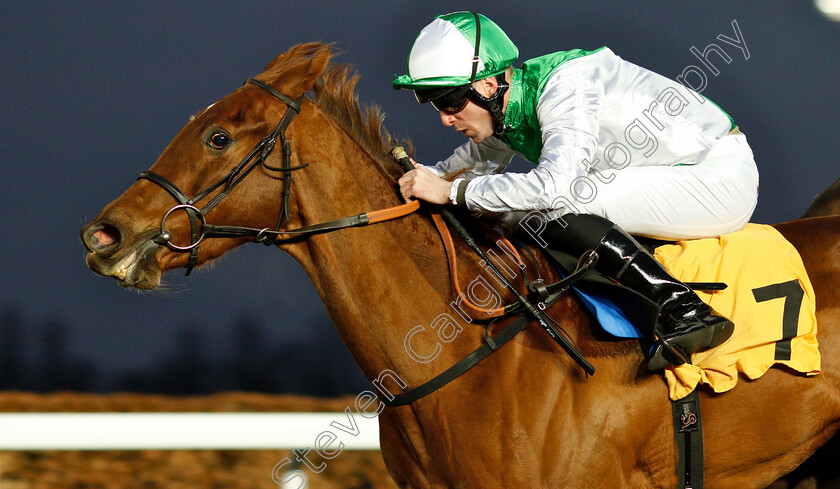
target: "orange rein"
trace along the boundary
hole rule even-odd
[[[418,210],[420,206],[420,202],[416,200],[399,206],[368,212],[366,214],[369,220],[369,224],[373,224],[402,217],[403,217]]]
[[[488,309],[480,307],[472,303],[464,293],[460,289],[457,271],[457,259],[454,244],[449,229],[440,213],[432,211],[431,215],[433,220],[443,241],[449,267],[452,286],[456,294],[456,297],[463,297],[461,304],[466,313],[474,319],[486,319],[503,316],[505,311],[504,307],[493,309]],[[505,237],[499,238],[507,250],[514,254],[518,265],[524,268],[524,264],[520,256],[514,247]]]

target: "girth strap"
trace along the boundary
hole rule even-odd
[[[677,489],[704,489],[704,465],[703,438],[699,392],[695,389],[691,394],[677,401],[671,401],[675,439],[677,447],[678,459],[676,474],[678,479]]]

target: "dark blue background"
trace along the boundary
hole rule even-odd
[[[333,0],[262,2],[16,2],[5,4],[0,19],[2,86],[0,93],[0,201],[4,236],[0,242],[0,379],[5,387],[47,390],[58,388],[184,392],[238,388],[330,394],[359,391],[364,383],[333,329],[314,290],[296,262],[276,250],[254,245],[241,247],[212,267],[185,278],[172,273],[162,291],[139,294],[120,289],[113,280],[96,277],[86,268],[77,230],[134,181],[138,172],[149,167],[190,116],[231,91],[294,43],[316,40],[335,43],[345,52],[338,60],[355,64],[362,76],[358,89],[361,101],[379,104],[387,114],[386,127],[394,136],[411,136],[420,162],[441,159],[462,140],[427,107],[418,107],[410,94],[390,89],[392,75],[404,72],[407,52],[418,31],[438,13],[476,8],[497,22],[521,49],[520,61],[555,50],[608,46],[624,58],[673,78],[697,61],[688,49],[716,42],[733,58],[732,64],[716,63],[721,71],[704,92],[733,116],[753,146],[761,174],[761,195],[754,222],[770,223],[797,218],[817,193],[840,175],[836,160],[840,147],[838,135],[840,26],[821,17],[809,2],[799,0],[756,2],[663,1],[631,2],[582,1],[480,2],[340,2]],[[716,40],[718,33],[733,37],[731,21],[737,20],[751,55],[747,61],[738,49]]]

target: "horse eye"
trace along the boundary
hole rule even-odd
[[[208,139],[208,143],[212,148],[217,149],[223,149],[227,147],[230,143],[231,139],[228,135],[223,132],[214,132]]]

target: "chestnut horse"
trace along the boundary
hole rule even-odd
[[[255,78],[280,93],[249,82],[195,116],[163,152],[150,170],[190,197],[224,181],[200,203],[184,204],[161,220],[178,202],[172,190],[144,176],[81,230],[89,267],[99,275],[115,276],[122,287],[156,288],[164,272],[187,265],[193,253],[172,248],[193,246],[206,226],[228,224],[264,230],[288,231],[402,203],[394,184],[401,171],[388,154],[378,110],[361,111],[353,91],[357,80],[345,66],[330,64],[330,46],[314,43],[296,46],[276,58]],[[598,371],[589,377],[541,330],[533,325],[457,380],[410,405],[384,409],[379,416],[382,454],[393,478],[401,488],[560,487],[667,488],[676,486],[674,436],[666,385],[661,375],[648,373],[639,341],[605,341],[597,336],[598,327],[575,299],[566,295],[549,309]],[[486,323],[461,321],[447,331],[430,329],[435,319],[453,311],[448,267],[441,239],[424,210],[406,217],[367,227],[297,237],[276,233],[278,246],[303,265],[349,350],[367,378],[373,380],[390,370],[410,388],[426,382],[482,344]],[[706,488],[763,488],[801,463],[840,427],[840,299],[836,286],[840,277],[840,218],[828,217],[781,224],[777,228],[799,249],[817,294],[822,374],[809,378],[776,367],[754,382],[743,381],[728,394],[701,393],[704,419]],[[280,133],[279,149],[286,140],[290,151],[275,150],[231,190],[232,172],[273,128],[300,99],[299,113]],[[203,240],[193,258],[197,267],[254,238],[232,236]],[[460,240],[458,273],[466,280],[488,275]],[[197,216],[196,208],[224,192],[224,196],[206,216]],[[555,279],[546,263],[542,262],[544,279]],[[504,320],[489,327],[495,332],[511,320]],[[420,331],[405,346],[409,330]],[[392,375],[388,390],[399,391]],[[278,215],[285,206],[290,219]],[[311,89],[314,101],[303,96]]]
[[[840,178],[833,183],[833,184],[816,196],[813,202],[801,217],[806,218],[820,216],[836,215],[840,213]]]

